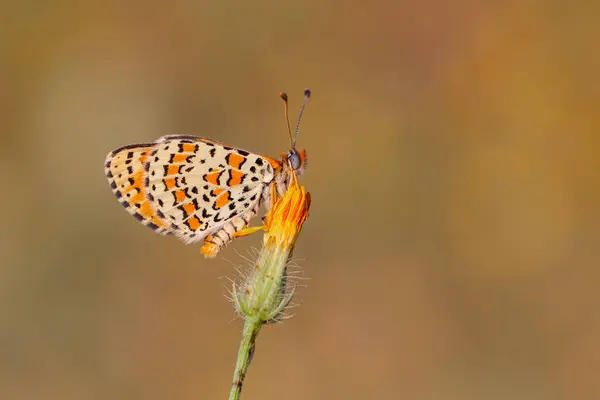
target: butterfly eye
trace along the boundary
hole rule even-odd
[[[287,159],[289,164],[292,169],[297,170],[301,167],[301,160],[299,155],[295,152],[291,152],[288,156]]]

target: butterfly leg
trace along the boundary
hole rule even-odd
[[[232,236],[234,239],[240,237],[247,236],[254,233],[265,229],[265,225],[260,225],[262,226],[248,227],[244,228],[239,231],[235,232]]]
[[[269,204],[267,210],[269,211],[273,208],[276,203],[278,199],[277,190],[277,185],[276,183],[272,183],[269,187],[269,189],[268,194],[266,191],[264,196],[265,202]],[[267,218],[268,214],[261,217],[261,221],[265,226],[267,222]]]
[[[263,225],[254,227],[246,227],[240,230],[235,232],[232,236],[234,239],[237,238],[250,235],[250,234],[266,229],[266,215],[261,218]],[[272,183],[270,186],[269,205],[270,203],[269,210],[273,207],[277,200],[277,195],[276,184]]]
[[[266,229],[266,216],[261,219],[264,225],[253,227],[246,227],[232,234],[232,238],[237,238],[249,235],[258,231]],[[270,186],[269,204],[269,210],[271,210],[277,201],[277,195],[276,184],[272,183]]]

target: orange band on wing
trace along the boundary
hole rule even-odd
[[[206,175],[205,176],[205,180],[210,183],[214,185],[219,185],[219,183],[218,181],[222,171],[217,171],[219,172],[212,172]]]
[[[177,190],[175,193],[175,197],[177,202],[179,203],[183,201],[184,200],[186,196],[185,197],[185,192],[182,190]]]
[[[169,165],[167,170],[167,174],[165,175],[175,175],[179,173],[179,166],[177,165]]]
[[[235,153],[232,153],[227,156],[228,164],[230,166],[234,168],[239,169],[241,164],[246,160],[246,158],[242,156]]]
[[[230,170],[230,178],[227,182],[228,187],[229,186],[235,186],[241,184],[243,179],[244,178],[246,174],[237,170],[233,170]]]
[[[226,192],[223,194],[216,200],[215,207],[218,209],[222,208],[230,202],[230,199],[229,192]]]
[[[196,210],[196,206],[192,203],[187,203],[183,205],[183,207],[186,213],[189,215],[193,214]]]
[[[183,152],[194,153],[195,153],[197,146],[196,144],[189,143],[185,143],[180,146],[182,146],[181,149]]]
[[[186,162],[186,161],[189,156],[186,154],[179,153],[174,155],[173,154],[172,162],[177,163],[181,163]]]
[[[190,228],[191,229],[195,231],[199,229],[201,225],[201,223],[199,219],[195,217],[192,217],[187,220],[187,224]]]
[[[167,190],[169,190],[175,187],[176,185],[176,180],[173,178],[166,178],[168,179],[164,179],[163,182],[165,185]]]

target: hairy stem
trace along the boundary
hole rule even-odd
[[[254,352],[256,338],[263,324],[261,321],[249,318],[245,320],[242,336],[242,340],[238,352],[237,360],[233,377],[232,387],[230,391],[229,400],[239,400],[244,380]]]

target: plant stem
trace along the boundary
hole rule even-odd
[[[263,324],[263,322],[257,319],[246,318],[244,324],[241,343],[238,352],[237,360],[233,377],[232,385],[229,397],[229,400],[239,400],[244,380],[254,352],[256,338]]]

